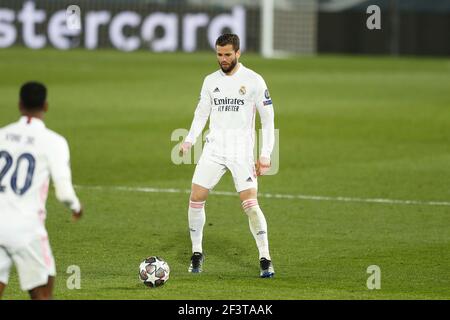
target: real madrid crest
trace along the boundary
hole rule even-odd
[[[246,94],[246,90],[245,86],[241,86],[239,90],[239,92],[241,95],[245,95]]]

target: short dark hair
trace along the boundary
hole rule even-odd
[[[46,87],[42,83],[31,81],[22,85],[20,92],[20,100],[23,107],[27,110],[34,111],[42,110],[46,101],[47,91]]]
[[[230,44],[233,46],[233,50],[237,52],[240,48],[240,40],[237,34],[232,34],[226,33],[228,34],[222,34],[221,37],[220,35],[216,41],[216,46],[225,46]]]

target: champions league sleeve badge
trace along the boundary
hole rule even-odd
[[[268,105],[272,105],[272,100],[270,99],[270,95],[268,89],[266,89],[264,93],[264,95],[266,99],[267,100],[263,101],[263,105],[267,106]]]

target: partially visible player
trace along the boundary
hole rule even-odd
[[[76,195],[72,185],[69,148],[65,138],[46,128],[43,121],[44,115],[48,110],[47,95],[47,89],[43,84],[36,82],[28,82],[21,86],[19,108],[22,115],[19,121],[0,129],[0,299],[8,282],[11,267],[14,263],[18,273],[21,289],[29,292],[31,299],[39,300],[52,298],[54,278],[56,274],[55,265],[45,226],[46,212],[46,201],[51,177],[56,190],[56,196],[58,200],[66,204],[72,211],[72,218],[75,222],[82,216],[82,207]]]
[[[244,66],[239,60],[241,54],[238,35],[234,34],[223,34],[216,40],[216,56],[220,69],[209,75],[204,79],[199,101],[189,133],[180,148],[180,153],[187,153],[203,130],[209,118],[210,124],[210,132],[206,138],[206,144],[193,176],[188,214],[189,226],[193,253],[188,271],[194,273],[202,272],[204,257],[202,243],[205,220],[205,203],[209,193],[228,169],[232,174],[236,190],[242,203],[243,210],[248,217],[249,225],[259,252],[260,278],[272,278],[275,272],[270,258],[266,219],[257,201],[257,175],[263,175],[270,169],[271,163],[270,159],[274,144],[274,110],[267,86],[262,76]],[[254,137],[256,111],[260,114],[263,136],[263,143],[261,153],[255,167],[253,152],[255,141]]]

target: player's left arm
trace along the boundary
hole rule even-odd
[[[260,116],[262,129],[263,139],[262,147],[260,155],[256,165],[257,175],[263,175],[270,169],[271,163],[270,157],[273,150],[275,140],[274,117],[274,110],[272,100],[269,93],[267,86],[263,78],[259,76],[258,81],[258,88],[255,102],[258,112]]]
[[[70,154],[69,147],[65,139],[62,138],[54,141],[51,152],[48,152],[48,157],[50,172],[55,188],[57,199],[71,209],[73,220],[78,220],[81,216],[83,211],[82,206],[76,194],[72,184],[72,177],[70,165]]]

